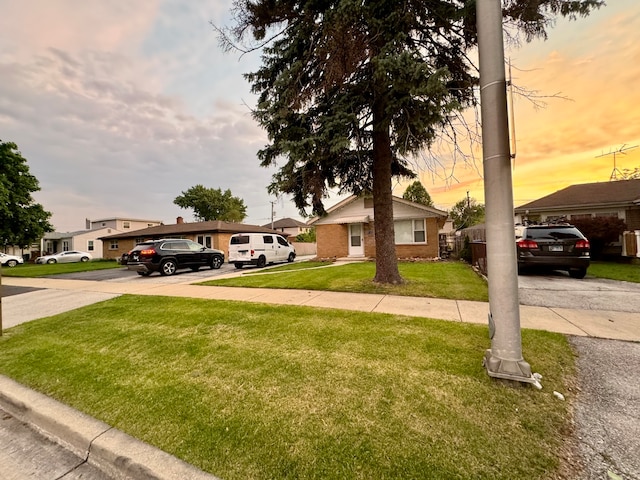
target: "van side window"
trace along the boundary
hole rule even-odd
[[[271,236],[263,236],[263,240],[265,244],[267,243],[271,244],[275,242],[273,242],[273,237]]]
[[[282,237],[278,236],[279,237],[276,237],[279,244],[285,246],[289,246],[288,242]]]

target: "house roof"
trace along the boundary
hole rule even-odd
[[[431,215],[428,216],[445,218],[448,216],[448,212],[437,209],[433,207],[430,207],[395,196],[392,197],[393,202],[403,204],[423,211]],[[358,196],[352,195],[326,210],[326,215],[321,217],[312,217],[307,223],[307,225],[312,225],[322,219],[332,215],[342,208],[358,199]],[[371,216],[366,216],[372,218],[362,219],[356,219],[350,220],[350,217],[339,218],[336,223],[366,222],[374,218]]]
[[[572,207],[595,207],[640,205],[640,179],[614,181],[572,185],[549,195],[515,208],[515,213],[523,213],[527,210],[531,211]]]
[[[307,228],[308,226],[307,224],[291,218],[283,218],[273,222],[273,228],[296,228],[294,227],[303,228]],[[271,228],[271,222],[266,224],[262,226],[266,228]]]
[[[285,236],[287,235],[261,226],[230,222],[215,220],[217,221],[193,222],[189,222],[166,225],[159,225],[129,232],[122,233],[100,237],[99,239],[104,240],[132,238],[138,238],[142,237],[149,238],[160,238],[170,235],[174,235],[200,233],[278,233]]]

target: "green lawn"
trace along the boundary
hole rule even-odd
[[[488,291],[486,283],[467,264],[460,262],[447,261],[443,262],[400,262],[399,269],[406,283],[398,286],[377,284],[372,281],[375,275],[375,264],[371,262],[364,262],[335,266],[328,266],[317,268],[317,264],[310,264],[311,269],[298,267],[292,270],[287,266],[266,270],[259,274],[243,275],[239,277],[202,282],[203,285],[213,285],[270,288],[285,288],[366,293],[380,293],[398,295],[484,301],[488,301]]]
[[[0,337],[0,372],[154,445],[224,479],[545,479],[555,477],[569,428],[568,403],[556,400],[553,390],[566,394],[575,374],[573,356],[564,336],[545,332],[524,330],[522,334],[524,356],[543,377],[544,389],[506,387],[488,377],[480,362],[490,343],[486,326],[390,315],[284,306],[162,297],[124,296],[15,327]]]
[[[9,277],[40,277],[52,275],[107,269],[122,267],[114,260],[93,260],[88,262],[45,264],[24,264],[11,268],[2,267],[2,275]]]
[[[592,261],[588,269],[588,275],[594,277],[631,282],[640,283],[640,264],[627,264],[610,262]]]

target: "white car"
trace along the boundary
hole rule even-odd
[[[36,258],[35,263],[40,264],[70,263],[75,262],[86,262],[92,259],[92,255],[90,253],[79,251],[67,251],[58,253],[44,256]]]
[[[24,262],[23,258],[18,256],[6,254],[4,253],[0,253],[0,262],[2,266],[9,267],[14,267],[19,264],[23,264]]]

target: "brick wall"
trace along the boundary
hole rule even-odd
[[[318,258],[346,257],[348,254],[348,226],[346,225],[330,224],[332,225],[320,225],[316,226],[317,254]]]

